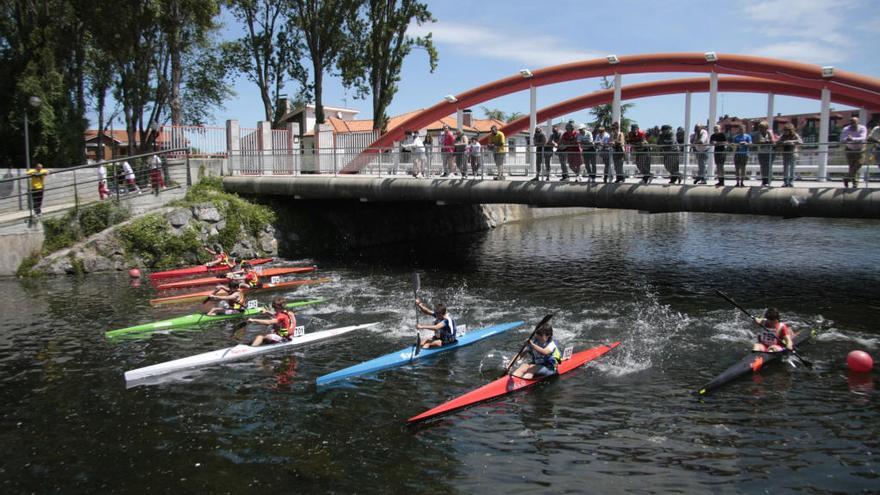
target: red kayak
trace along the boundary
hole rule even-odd
[[[206,278],[201,278],[161,284],[156,287],[159,290],[166,290],[188,288],[219,284],[228,282],[230,279],[226,277],[208,277]],[[311,267],[290,267],[268,268],[259,273],[261,279],[267,279],[274,276],[311,272],[317,269],[313,266]]]
[[[245,294],[249,295],[254,293],[284,289],[303,285],[323,283],[333,280],[327,276],[323,278],[286,281],[273,284],[271,283],[264,283],[259,287],[247,289],[243,289]],[[150,304],[154,306],[167,304],[188,303],[194,302],[206,299],[213,291],[209,290],[155,299],[150,300]]]
[[[535,379],[526,379],[510,376],[506,376],[456,398],[407,420],[408,423],[414,423],[448,413],[475,404],[483,402],[524,389],[529,388],[551,377],[543,377]],[[558,375],[563,375],[605,354],[620,344],[620,341],[605,345],[601,345],[575,354],[558,365]]]
[[[223,272],[231,270],[231,267],[223,264],[208,267],[205,265],[201,265],[151,273],[149,279],[153,282],[160,279],[182,277],[196,275],[204,273],[217,272]],[[257,258],[259,259],[246,260],[252,265],[264,264],[273,261],[273,258]]]

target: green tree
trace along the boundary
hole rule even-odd
[[[608,104],[598,105],[592,108],[589,113],[595,118],[591,123],[591,127],[602,126],[610,130],[613,118],[613,105],[609,102]],[[633,121],[625,117],[625,113],[635,105],[632,103],[625,103],[620,106],[621,116],[621,125],[620,129],[626,133]],[[600,87],[605,90],[613,88],[613,83],[603,76]]]
[[[276,112],[277,99],[287,81],[291,79],[303,81],[307,78],[305,70],[300,62],[302,43],[299,32],[288,23],[289,6],[284,2],[278,2],[271,0],[225,0],[224,4],[238,21],[242,23],[246,34],[242,38],[224,43],[222,47],[226,64],[232,71],[242,74],[258,87],[264,108],[265,120],[273,122],[273,127],[278,124]],[[307,93],[307,88],[302,88],[303,93]]]
[[[413,0],[368,0],[365,15],[358,16],[352,23],[352,42],[339,60],[344,84],[357,87],[362,96],[368,91],[372,94],[373,128],[385,132],[388,120],[386,111],[397,91],[403,62],[415,46],[427,51],[431,73],[437,68],[438,55],[430,33],[424,37],[407,36],[407,30],[414,21],[417,25],[435,21],[426,4]]]
[[[484,114],[485,118],[490,119],[498,120],[504,122],[510,122],[519,118],[525,115],[521,112],[505,113],[503,110],[495,108],[491,108],[484,106],[480,107]]]

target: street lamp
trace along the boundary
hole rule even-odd
[[[26,171],[31,168],[29,141],[29,126],[28,113],[29,109],[25,106],[23,120],[24,118],[24,135],[25,145]],[[31,106],[38,109],[42,102],[40,98],[36,96],[31,96],[28,101]],[[22,210],[23,206],[21,196],[22,191],[21,180],[18,181],[19,193],[19,209]]]

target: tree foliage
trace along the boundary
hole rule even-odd
[[[608,104],[598,105],[592,108],[590,112],[594,119],[590,124],[592,128],[599,126],[603,126],[606,130],[610,130],[613,118],[613,105],[609,102]],[[620,107],[621,115],[620,130],[626,132],[634,122],[630,119],[625,117],[625,113],[635,105],[632,103],[623,103]],[[603,77],[599,87],[606,90],[613,88],[613,84],[607,77]]]
[[[368,92],[372,95],[373,128],[385,132],[388,120],[386,111],[397,92],[403,62],[415,46],[427,51],[431,73],[437,68],[438,55],[430,33],[423,37],[414,37],[407,35],[407,30],[413,22],[419,25],[435,21],[426,4],[415,0],[366,0],[364,13],[351,20],[351,42],[340,58],[340,69],[345,84],[357,88],[361,97]]]
[[[484,114],[486,119],[491,119],[498,120],[504,122],[510,122],[519,118],[525,115],[521,112],[515,112],[507,113],[500,109],[495,108],[491,108],[484,106],[480,107]]]

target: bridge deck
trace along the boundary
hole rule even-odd
[[[880,218],[880,188],[866,187],[845,189],[841,183],[799,181],[794,188],[761,187],[759,181],[746,181],[747,187],[703,185],[667,185],[665,180],[657,180],[650,184],[635,183],[632,178],[626,183],[614,184],[575,182],[534,182],[524,178],[515,178],[503,181],[447,178],[376,177],[354,176],[234,176],[224,178],[224,187],[229,191],[251,195],[288,196],[297,199],[320,200],[354,200],[376,202],[395,202],[424,201],[442,204],[458,203],[473,204],[493,203],[500,204],[525,204],[543,207],[590,207],[640,210],[654,212],[676,212],[681,211],[747,214],[795,217]]]

